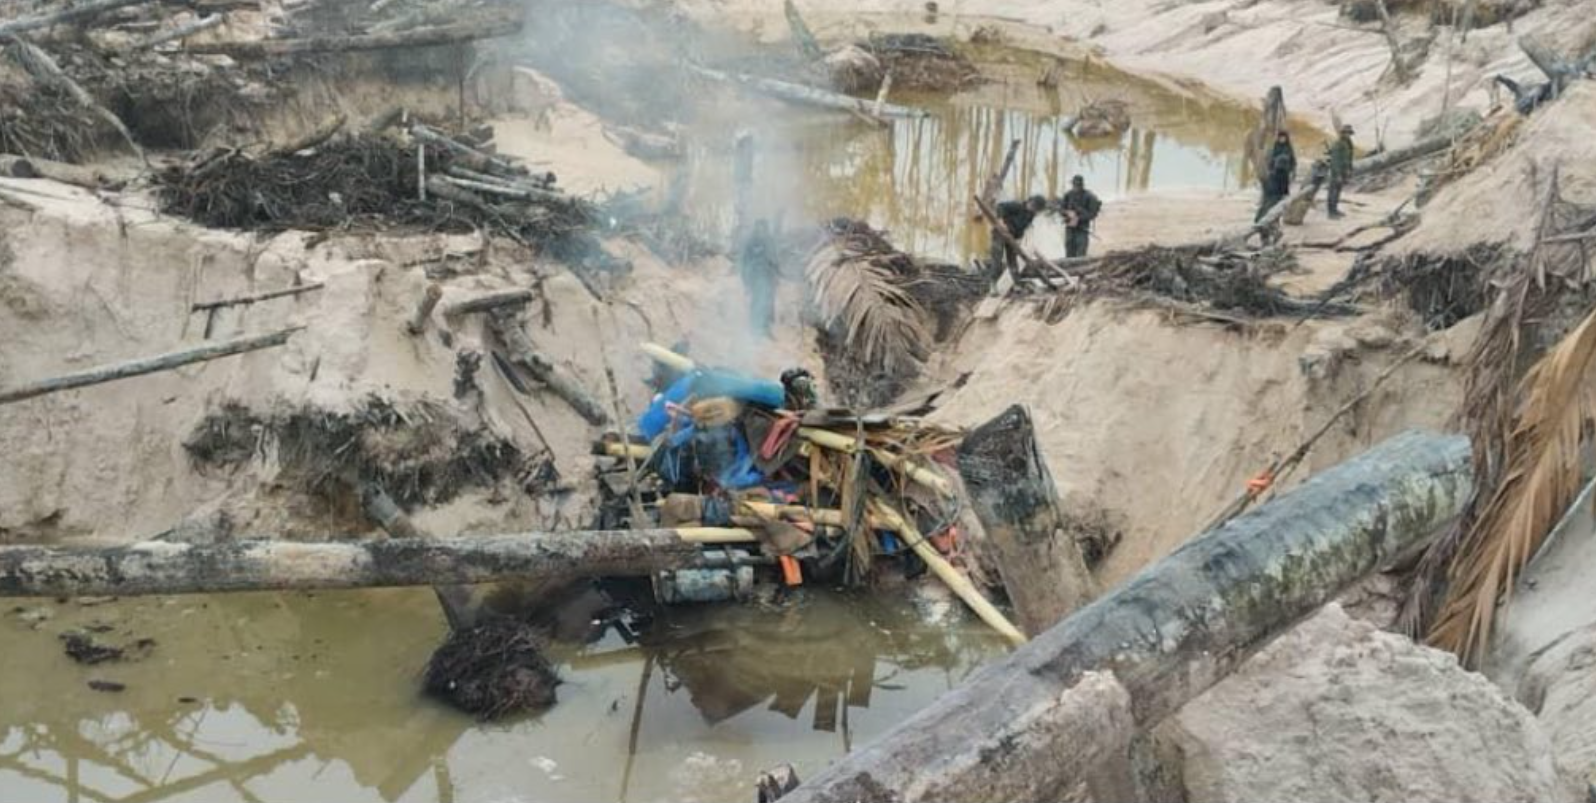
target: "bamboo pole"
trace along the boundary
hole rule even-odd
[[[688,357],[679,354],[664,346],[650,342],[643,342],[639,347],[642,352],[652,359],[680,373],[684,373],[694,370],[696,363]]]
[[[943,496],[952,495],[952,486],[947,478],[902,456],[896,455],[874,447],[868,447],[871,456],[886,467],[904,474],[912,480],[931,489]],[[798,436],[825,449],[852,454],[857,451],[856,439],[827,430],[804,427],[799,429]]]
[[[0,404],[11,403],[43,395],[167,370],[228,356],[284,345],[290,336],[305,327],[295,326],[271,334],[233,339],[197,348],[127,361],[5,389],[0,389]]]
[[[248,305],[267,300],[283,297],[297,295],[325,288],[325,282],[315,282],[307,284],[232,298],[201,302],[197,302],[191,305],[191,312],[198,312],[243,305]]]
[[[608,423],[609,416],[598,402],[575,379],[534,348],[533,344],[513,315],[502,307],[492,311],[490,325],[510,352],[510,358],[563,399],[592,425],[601,426]]]
[[[1016,646],[1025,644],[1028,638],[985,598],[969,579],[947,562],[926,540],[912,523],[891,506],[880,500],[871,500],[871,512],[900,535],[930,569],[984,621]]]

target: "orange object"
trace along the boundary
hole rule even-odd
[[[785,555],[777,557],[777,562],[780,568],[784,585],[789,586],[797,586],[802,584],[801,568],[797,559],[789,555]]]
[[[956,549],[958,541],[958,527],[950,526],[941,533],[931,536],[929,540],[934,548],[943,555],[952,555]]]
[[[1247,481],[1247,488],[1249,495],[1255,497],[1260,495],[1266,491],[1272,486],[1274,479],[1270,472],[1266,469],[1258,475]]]

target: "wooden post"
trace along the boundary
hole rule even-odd
[[[1322,473],[1281,499],[1195,538],[1111,592],[1078,611],[863,748],[835,761],[782,800],[793,803],[1052,800],[1107,765],[1101,757],[1122,746],[1126,706],[1137,729],[1149,728],[1224,678],[1271,638],[1336,597],[1350,585],[1424,541],[1459,514],[1472,492],[1471,453],[1465,437],[1410,432],[1385,442],[1361,456]]]
[[[183,39],[208,29],[220,26],[226,20],[222,14],[213,14],[194,21],[151,36],[134,45],[131,49],[150,49],[171,42]]]
[[[11,403],[51,393],[142,375],[169,370],[191,364],[247,352],[284,345],[292,334],[304,328],[297,326],[266,335],[234,339],[197,348],[123,362],[14,387],[0,390],[0,404]]]
[[[1025,633],[1035,636],[1087,603],[1095,596],[1095,585],[1073,534],[1066,525],[1053,481],[1038,449],[1032,420],[1026,408],[1016,405],[971,432],[958,449],[958,468],[968,490],[973,508],[994,551],[1005,586]]]
[[[424,330],[427,322],[443,294],[441,286],[436,283],[429,283],[411,319],[406,326],[407,332],[413,336],[419,336]]]
[[[755,540],[748,531],[685,528],[612,531],[535,532],[436,539],[415,538],[333,542],[251,540],[196,544],[156,541],[109,547],[0,546],[0,596],[102,596],[476,584],[516,579],[594,576],[647,576],[657,571],[704,565],[700,543]]]

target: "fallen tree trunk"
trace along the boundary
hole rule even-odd
[[[391,539],[431,539],[430,535],[416,526],[413,521],[381,486],[373,482],[361,483],[360,494],[362,506],[367,514]],[[432,585],[434,592],[451,630],[462,630],[476,625],[477,610],[470,585]]]
[[[348,52],[443,45],[511,35],[521,31],[524,22],[519,14],[494,14],[475,20],[395,32],[297,38],[205,43],[188,47],[190,53],[226,55],[237,58],[263,58],[322,52]]]
[[[994,551],[1005,588],[1026,633],[1034,637],[1095,597],[1094,583],[1074,536],[1063,517],[1056,486],[1041,457],[1029,412],[1018,404],[971,432],[958,448],[958,470],[968,490],[974,510]]]
[[[787,101],[862,114],[868,117],[877,109],[870,101],[803,85],[756,76],[731,74],[696,66],[695,70],[702,75],[723,82],[736,84]],[[884,103],[880,105],[877,117],[918,118],[927,116],[927,112],[920,109]]]
[[[107,189],[119,189],[126,184],[126,178],[114,177],[93,166],[71,164],[33,157],[26,157],[0,153],[0,176],[13,178],[36,179],[42,178],[92,190]]]
[[[490,319],[491,327],[509,351],[511,360],[563,399],[592,425],[601,426],[609,422],[609,417],[600,404],[572,377],[535,349],[530,339],[519,324],[514,314],[501,307],[493,311]]]
[[[239,338],[192,349],[128,361],[44,380],[8,389],[0,389],[0,404],[11,403],[51,393],[137,376],[169,370],[191,364],[262,349],[284,345],[292,334],[304,328],[296,326],[267,335]]]
[[[492,293],[451,303],[445,307],[443,313],[445,317],[452,317],[475,313],[490,312],[504,307],[525,305],[533,299],[534,293],[530,290],[515,290]]]
[[[1472,486],[1469,442],[1464,437],[1410,432],[1384,442],[1363,455],[1324,472],[1281,499],[1192,540],[1112,592],[1064,620],[875,741],[836,762],[782,800],[787,803],[948,800],[979,801],[1056,799],[1097,766],[1074,758],[1077,753],[1102,754],[1102,742],[1089,729],[1077,730],[1052,709],[1100,674],[1111,672],[1124,687],[1137,727],[1150,727],[1225,677],[1268,640],[1341,593],[1346,587],[1429,537],[1462,510]],[[1112,720],[1117,703],[1110,699],[1086,703],[1069,715],[1082,721]]]
[[[210,16],[201,18],[186,24],[151,36],[134,45],[131,49],[150,49],[171,42],[180,40],[209,29],[220,26],[226,19],[222,14],[213,14]]]
[[[60,24],[76,21],[108,11],[149,2],[149,0],[87,0],[55,12],[20,18],[0,23],[0,39],[14,37],[20,34]]]
[[[440,539],[417,538],[317,543],[256,540],[201,544],[146,542],[116,547],[0,546],[0,596],[101,596],[477,584],[515,579],[590,576],[644,576],[660,570],[695,567],[704,560],[698,543],[689,539],[692,530],[655,529],[626,531],[539,532]]]
[[[989,176],[980,193],[980,200],[990,207],[995,206],[1002,188],[1013,165],[1022,140],[1015,139],[1011,141],[999,171]],[[983,214],[978,205],[975,214],[975,219],[979,220]]]

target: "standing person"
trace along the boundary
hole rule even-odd
[[[775,297],[778,268],[774,244],[767,221],[762,219],[756,222],[739,255],[739,270],[748,301],[749,318],[756,332],[768,339],[771,335],[775,311]]]
[[[1354,153],[1353,137],[1354,129],[1349,125],[1342,125],[1338,139],[1329,147],[1329,174],[1327,204],[1329,218],[1338,219],[1344,217],[1339,208],[1343,187],[1351,175]]]
[[[1255,223],[1261,220],[1272,208],[1290,195],[1291,182],[1297,166],[1295,153],[1288,132],[1282,130],[1277,133],[1276,141],[1265,164],[1267,171],[1262,180],[1262,194],[1258,210],[1255,216]]]
[[[1071,179],[1071,189],[1061,198],[1060,207],[1064,217],[1066,228],[1066,256],[1070,258],[1085,257],[1088,251],[1092,225],[1101,210],[1101,202],[1095,194],[1085,188],[1083,176],[1077,175]]]
[[[998,203],[996,211],[999,219],[1016,242],[1021,241],[1037,216],[1048,207],[1046,199],[1037,194],[1023,202],[1009,201]],[[1019,254],[995,230],[992,235],[991,258],[991,280],[996,281],[1006,266],[1011,275],[1018,277]]]

